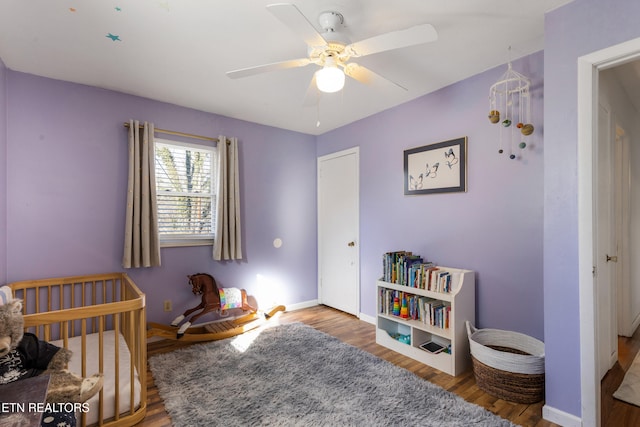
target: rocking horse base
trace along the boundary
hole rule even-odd
[[[180,341],[191,342],[219,340],[239,335],[262,325],[273,318],[279,312],[285,311],[285,306],[279,305],[266,312],[250,313],[244,316],[231,320],[213,322],[202,326],[191,327],[187,329],[180,336],[178,327],[150,322],[148,323],[147,338],[156,336],[168,339],[179,339]]]

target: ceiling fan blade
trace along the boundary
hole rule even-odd
[[[226,72],[227,76],[233,79],[256,75],[261,73],[285,69],[291,68],[302,67],[312,63],[308,58],[290,60],[267,64],[231,71]]]
[[[345,48],[352,56],[358,57],[395,49],[431,42],[438,39],[438,34],[434,27],[430,24],[420,24],[404,30],[395,31],[375,36],[349,45]]]
[[[303,39],[308,46],[317,47],[326,45],[327,43],[321,35],[317,32],[315,28],[300,11],[295,5],[287,3],[278,3],[265,6],[277,18],[292,30],[295,34]]]
[[[408,89],[399,84],[380,75],[364,67],[352,62],[345,65],[344,70],[345,74],[361,83],[369,85],[379,85],[392,84],[397,87],[406,91],[409,90]]]

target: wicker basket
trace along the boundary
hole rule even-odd
[[[477,329],[467,321],[466,324],[472,358],[473,369],[477,385],[486,392],[498,398],[518,403],[534,403],[544,399],[544,343],[534,338],[520,333],[494,329]]]

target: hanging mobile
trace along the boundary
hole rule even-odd
[[[498,152],[501,154],[505,152],[503,145],[505,139],[508,146],[509,158],[514,159],[518,158],[516,148],[523,150],[527,147],[526,138],[534,132],[534,127],[531,123],[530,79],[512,69],[512,62],[508,61],[507,70],[496,83],[491,86],[489,94],[489,119],[492,124],[501,124],[500,129]]]

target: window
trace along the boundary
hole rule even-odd
[[[211,147],[180,142],[155,139],[155,168],[158,214],[159,237],[162,246],[179,246],[212,244],[215,232],[215,219],[217,178],[217,150]]]

